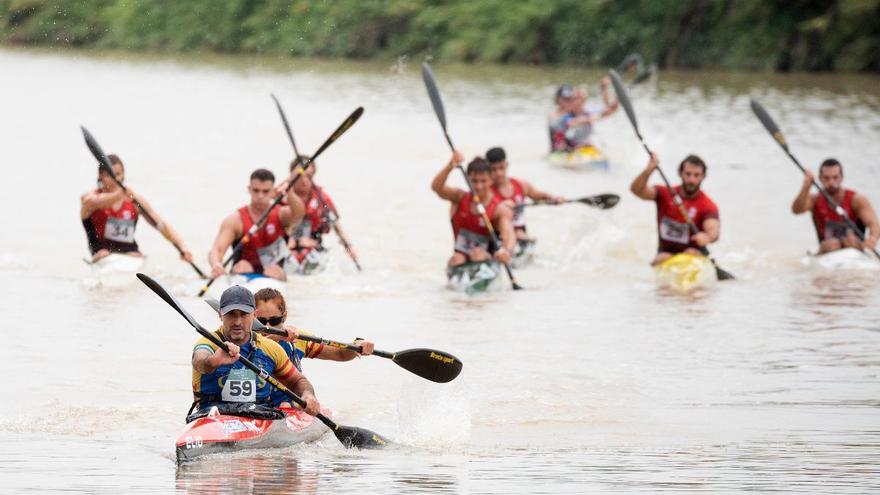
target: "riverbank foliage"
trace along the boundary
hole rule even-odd
[[[145,51],[289,54],[295,56],[366,58],[404,56],[454,61],[544,64],[561,63],[613,66],[630,52],[638,52],[661,67],[823,71],[834,70],[880,72],[880,0],[384,0],[0,0],[0,43],[60,47],[91,47]]]

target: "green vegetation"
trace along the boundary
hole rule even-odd
[[[528,63],[571,63],[604,66],[616,65],[627,53],[636,52],[664,67],[823,71],[834,70],[880,72],[880,0],[372,0],[0,0],[0,43],[11,44],[109,48],[139,51],[254,53],[353,58],[409,56],[475,62]]]

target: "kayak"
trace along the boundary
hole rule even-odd
[[[298,260],[296,256],[292,254],[286,261],[285,266],[287,273],[291,275],[311,275],[323,271],[327,266],[329,262],[329,250],[322,247],[308,250],[308,253],[303,256],[302,260]]]
[[[547,161],[552,165],[571,169],[582,170],[598,170],[607,171],[609,167],[609,163],[607,158],[603,152],[597,147],[591,145],[575,149],[571,152],[557,151],[548,154]]]
[[[806,266],[823,270],[868,271],[876,271],[880,270],[880,261],[871,253],[852,248],[846,248],[822,254],[809,254],[800,260]]]
[[[142,256],[134,256],[116,253],[112,253],[94,262],[86,258],[83,260],[89,265],[92,277],[90,283],[100,286],[106,286],[110,287],[123,286],[136,280],[135,274],[143,271],[146,261],[146,257]]]
[[[494,261],[482,261],[480,262],[470,262],[452,267],[447,267],[447,276],[448,280],[447,287],[453,290],[464,292],[470,295],[487,291],[500,272],[500,267],[498,263]]]
[[[536,239],[518,239],[517,243],[511,263],[511,268],[521,268],[533,262],[536,242]]]
[[[698,287],[704,286],[717,279],[714,268],[707,256],[685,253],[677,253],[654,267],[659,282],[682,292],[687,292]]]
[[[212,407],[208,414],[190,421],[176,440],[176,455],[178,463],[190,461],[209,454],[233,452],[247,450],[289,447],[298,444],[316,441],[330,429],[322,422],[298,409],[269,410],[277,413],[272,415],[263,414],[258,417],[236,414],[222,414],[217,407]],[[329,415],[330,410],[323,410],[324,415]],[[269,419],[273,417],[281,419]]]

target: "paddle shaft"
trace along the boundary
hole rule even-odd
[[[338,212],[327,203],[324,198],[320,187],[311,178],[313,187],[318,189],[318,198],[323,208],[333,213],[336,217],[331,219],[330,223],[333,229],[347,253],[354,263],[358,271],[362,271],[362,268],[347,239],[336,224],[336,222],[339,218]],[[272,97],[275,103],[292,146],[296,157],[298,158],[301,156],[299,152],[290,126],[285,113],[279,101],[273,94]]]
[[[117,179],[108,158],[107,158],[102,149],[92,135],[83,127],[81,127],[83,133],[86,140],[87,145],[99,164],[99,168],[105,172],[127,195],[128,190],[121,181]],[[157,230],[174,246],[181,256],[184,256],[184,251],[181,247],[171,236],[164,224],[160,225],[139,202],[133,195],[130,196],[136,207],[150,224],[156,226]],[[188,263],[202,279],[208,277],[199,269],[195,263],[190,261]]]

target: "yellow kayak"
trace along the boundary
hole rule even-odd
[[[607,171],[609,166],[608,159],[600,149],[594,146],[585,146],[569,152],[560,151],[551,153],[546,159],[551,165],[581,170],[590,170],[595,169]]]
[[[658,280],[667,285],[683,292],[687,292],[695,288],[703,286],[716,279],[715,271],[709,259],[705,256],[686,253],[677,253],[654,267],[658,276]]]

